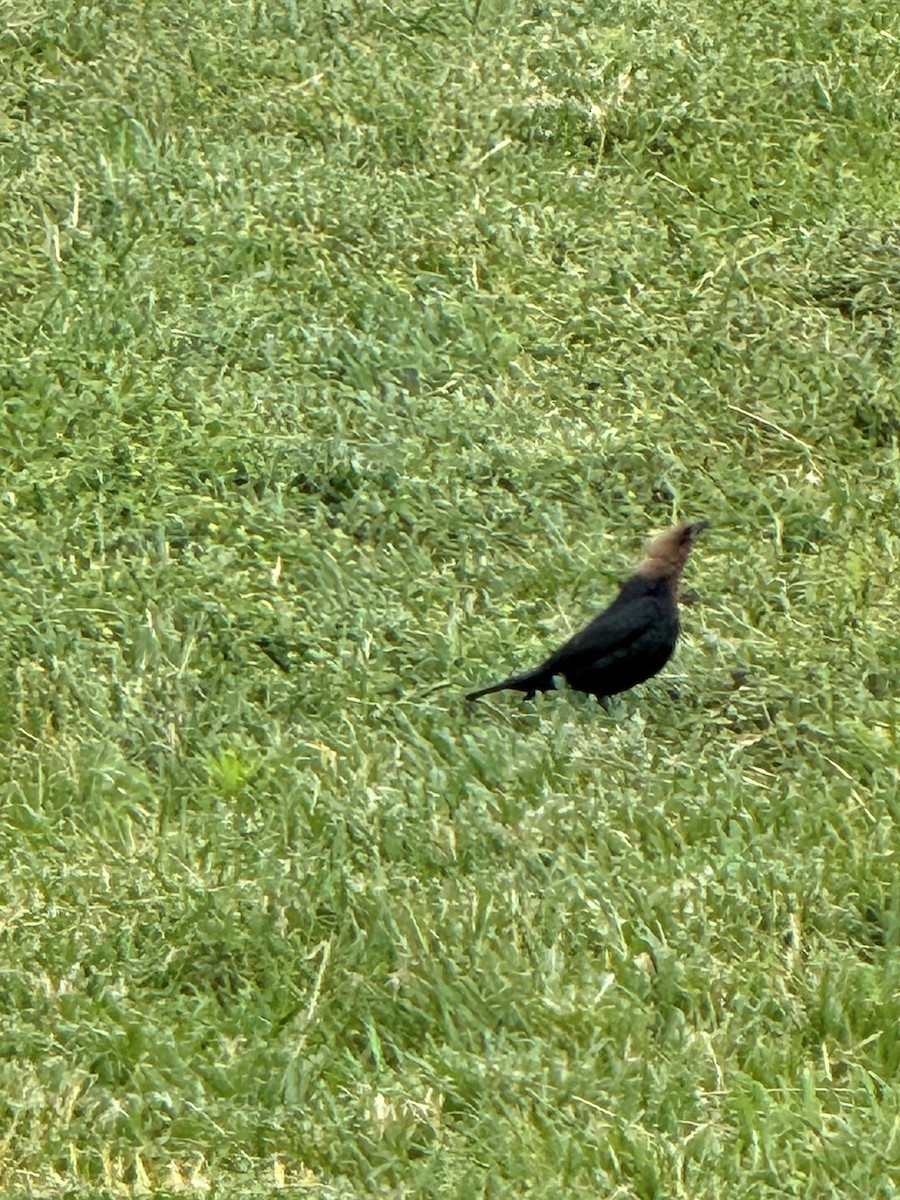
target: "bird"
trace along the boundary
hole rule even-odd
[[[603,705],[609,696],[624,692],[656,675],[671,658],[679,635],[678,586],[684,565],[697,537],[710,524],[706,520],[677,524],[646,544],[645,556],[634,574],[620,586],[619,593],[608,608],[546,658],[538,667],[467,694],[468,702],[507,689],[524,692],[529,701],[537,693],[556,689],[555,676],[562,676],[570,687],[595,697]]]

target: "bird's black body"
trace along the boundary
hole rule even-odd
[[[650,557],[638,572],[622,586],[618,595],[610,606],[534,669],[469,694],[469,701],[503,689],[522,690],[530,700],[537,692],[554,689],[554,676],[562,676],[571,687],[595,696],[598,700],[627,690],[652,677],[667,663],[675,648],[679,633],[677,590],[680,572],[694,538],[703,525],[679,527],[660,538],[651,548],[659,547],[658,557]]]

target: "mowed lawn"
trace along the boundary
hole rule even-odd
[[[9,1196],[259,1195],[652,1200],[788,1197],[888,1200],[900,1191],[900,752],[896,695],[900,681],[900,14],[894,0],[531,2],[524,0],[237,0],[82,3],[8,3],[0,32],[0,396],[0,663],[0,1191]],[[663,674],[603,709],[575,693],[463,703],[464,692],[530,665],[607,603],[650,534],[683,517],[711,520],[687,567],[683,642]]]

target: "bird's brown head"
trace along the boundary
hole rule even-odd
[[[704,520],[695,522],[686,522],[673,527],[649,542],[645,551],[645,558],[638,569],[638,573],[648,579],[658,579],[667,578],[677,582],[694,542],[701,532],[708,527],[709,522]]]

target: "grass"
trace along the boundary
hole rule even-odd
[[[55,3],[7,5],[3,29],[0,226],[3,613],[0,938],[0,1186],[7,1195],[273,1194],[517,1198],[893,1197],[900,1174],[900,888],[897,883],[900,488],[898,20],[893,3],[557,3]],[[567,693],[527,705],[507,695],[466,710],[463,691],[535,659],[607,601],[648,534],[682,515],[715,523],[690,562],[684,640],[666,673],[604,711]]]

